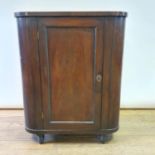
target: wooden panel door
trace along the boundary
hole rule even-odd
[[[102,29],[103,25],[97,19],[83,18],[63,18],[43,18],[39,19],[39,48],[41,69],[42,89],[42,99],[44,118],[44,128],[49,130],[58,129],[66,130],[77,129],[75,130],[92,129],[90,130],[96,129],[100,127],[101,107],[102,74],[102,56],[103,50],[102,43],[103,31]]]

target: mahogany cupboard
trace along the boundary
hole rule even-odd
[[[121,73],[122,63],[123,41],[126,12],[17,12],[15,14],[18,24],[19,39],[23,82],[24,106],[26,130],[39,136],[40,143],[44,143],[44,133],[59,134],[96,135],[103,142],[109,139],[114,131],[118,129],[119,116],[120,94]]]

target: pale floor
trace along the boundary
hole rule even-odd
[[[40,145],[37,141],[37,137],[32,135],[28,133],[24,130],[24,125],[23,110],[0,110],[0,155],[155,155],[155,110],[121,110],[120,121],[120,127],[119,131],[115,133],[112,140],[106,144],[102,144],[92,138],[74,138],[72,137],[68,138],[64,137],[60,138],[58,137],[54,142],[47,139],[47,143]]]

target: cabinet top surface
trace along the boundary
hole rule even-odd
[[[87,17],[92,16],[90,17],[95,17],[100,16],[98,17],[107,16],[125,16],[123,17],[127,16],[127,12],[115,11],[108,11],[104,12],[15,12],[15,17],[48,17],[52,16],[50,17],[57,16],[63,17],[68,16],[78,16]]]

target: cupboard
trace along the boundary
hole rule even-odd
[[[92,135],[98,136],[103,143],[110,138],[113,132],[118,129],[120,100],[120,91],[121,75],[122,61],[124,30],[126,12],[16,12],[15,15],[17,19],[19,36],[21,63],[22,68],[23,90],[24,101],[25,123],[27,131],[38,135],[40,143],[44,143],[44,134],[48,133],[55,134],[69,134]]]

